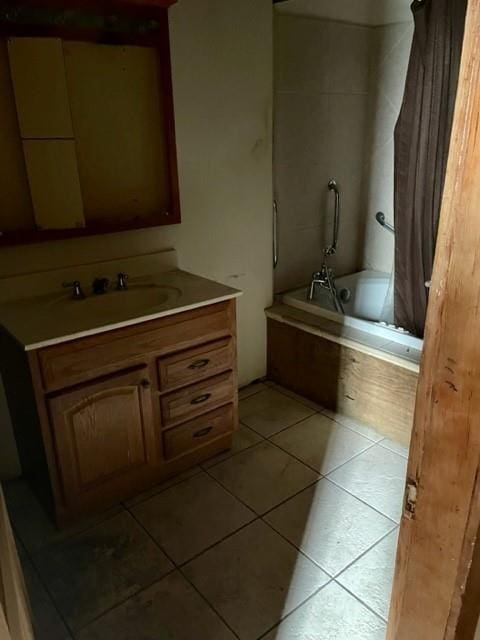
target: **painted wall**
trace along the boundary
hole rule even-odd
[[[27,273],[55,267],[148,252],[170,246],[177,248],[181,268],[239,288],[245,292],[238,304],[239,381],[244,384],[265,374],[266,340],[264,308],[271,303],[272,293],[271,218],[272,196],[272,158],[271,135],[272,93],[272,0],[182,0],[170,10],[173,76],[182,212],[182,225],[23,247],[0,250],[0,277],[16,273]],[[7,461],[1,460],[0,476],[17,469],[11,454]],[[4,412],[0,414],[0,440],[8,435],[8,419]]]
[[[370,138],[364,172],[365,196],[365,239],[363,245],[363,253],[362,268],[390,272],[393,266],[394,254],[394,237],[377,223],[374,216],[376,212],[383,211],[388,221],[393,224],[394,190],[394,129],[401,107],[413,32],[413,21],[375,28],[373,34],[369,92],[370,98],[369,110]]]
[[[342,215],[338,254],[331,260],[337,275],[354,272],[361,260],[363,201],[363,186],[362,173],[368,141],[369,71],[373,28],[330,21],[279,14],[275,16],[275,103],[274,154],[275,192],[279,209],[279,263],[275,273],[275,290],[280,291],[304,284],[315,270],[319,269],[322,259],[322,248],[331,241],[333,214],[333,196],[326,186],[330,178],[336,178],[342,191]]]

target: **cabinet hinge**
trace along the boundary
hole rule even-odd
[[[406,518],[410,519],[414,518],[415,514],[417,498],[418,486],[417,482],[407,479],[405,494],[404,515]]]

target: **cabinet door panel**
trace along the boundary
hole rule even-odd
[[[157,456],[150,384],[147,368],[125,374],[115,376],[105,381],[68,392],[49,400],[49,405],[57,451],[58,463],[63,480],[66,504],[74,502],[87,503],[96,501],[106,494],[114,499],[116,490],[120,491],[127,483],[134,487],[156,463]]]

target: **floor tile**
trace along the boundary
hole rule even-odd
[[[376,616],[335,582],[331,582],[312,598],[293,613],[276,628],[261,640],[384,640],[386,631],[386,623]]]
[[[213,479],[203,472],[174,486],[131,509],[134,516],[166,552],[172,560],[178,564],[182,564],[229,534],[235,531],[255,518],[255,514],[235,498]]]
[[[272,388],[245,399],[240,402],[240,418],[242,422],[264,436],[268,437],[298,422],[314,413],[314,410],[288,397]]]
[[[268,388],[267,385],[262,382],[255,382],[250,384],[239,389],[238,395],[240,401],[255,394],[265,390]]]
[[[207,469],[229,458],[233,455],[250,447],[262,441],[264,439],[260,435],[245,425],[240,424],[239,429],[234,433],[232,447],[228,450],[213,457],[201,464],[202,468]]]
[[[378,614],[387,620],[394,572],[398,535],[398,529],[395,529],[373,548],[338,577],[337,581],[354,594]]]
[[[328,581],[327,575],[307,559],[263,522],[256,521],[186,565],[185,570],[187,576],[238,635],[243,640],[255,640]]]
[[[98,525],[55,546],[46,548],[35,554],[32,558],[43,582],[52,596],[56,605],[71,628],[78,629],[106,610],[133,595],[140,589],[148,586],[166,574],[172,567],[171,563],[136,522],[130,514],[124,512]]]
[[[195,466],[188,469],[149,489],[128,500],[124,503],[125,507],[130,508],[140,503],[185,480],[201,472],[200,466]]]
[[[392,440],[388,439],[384,439],[379,443],[384,447],[408,459],[409,455],[409,448],[408,446]]]
[[[379,445],[375,445],[369,449],[329,475],[331,480],[397,522],[400,520],[406,475],[407,460],[401,456]]]
[[[3,487],[10,520],[15,531],[29,553],[34,553],[50,545],[58,543],[95,525],[123,511],[123,506],[114,507],[98,515],[83,519],[79,524],[61,530],[56,527],[51,516],[44,509],[25,480],[21,478],[4,484]]]
[[[269,442],[263,442],[209,469],[209,473],[215,477],[218,481],[236,496],[259,514],[264,513],[278,504],[314,482],[319,477],[316,473],[298,461]]]
[[[273,388],[281,393],[314,410],[315,412],[324,411],[324,407],[315,402],[308,399],[280,385],[275,384]]]
[[[316,414],[298,424],[291,427],[273,437],[272,442],[301,460],[315,469],[320,473],[326,474],[347,461],[359,453],[372,446],[372,442],[364,437],[340,425],[324,415]]]
[[[343,413],[328,410],[324,410],[323,413],[332,419],[346,427],[351,429],[377,443],[385,437],[376,430],[368,425],[362,422],[352,418]]]
[[[323,479],[313,486],[303,491],[265,516],[266,521],[331,575],[336,575],[384,536],[394,525],[391,521],[327,480]]]
[[[234,635],[197,592],[179,572],[173,572],[154,585],[103,616],[80,632],[77,636],[77,640],[234,640]]]
[[[67,628],[60,615],[56,609],[53,602],[39,578],[36,571],[23,548],[17,543],[17,547],[21,563],[32,614],[32,622],[35,638],[35,640],[71,640],[71,636]]]

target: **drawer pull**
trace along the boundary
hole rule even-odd
[[[149,380],[147,379],[142,379],[140,383],[140,386],[145,389],[150,388],[151,384]]]
[[[212,393],[205,393],[191,400],[190,404],[195,405],[197,405],[207,401],[211,397]]]
[[[205,428],[204,428],[195,432],[193,435],[194,438],[199,438],[203,437],[207,435],[212,431],[213,427],[214,426],[210,426]]]
[[[210,359],[208,358],[203,358],[205,359],[200,359],[195,361],[188,366],[188,369],[193,370],[201,369],[208,365],[210,363]]]

